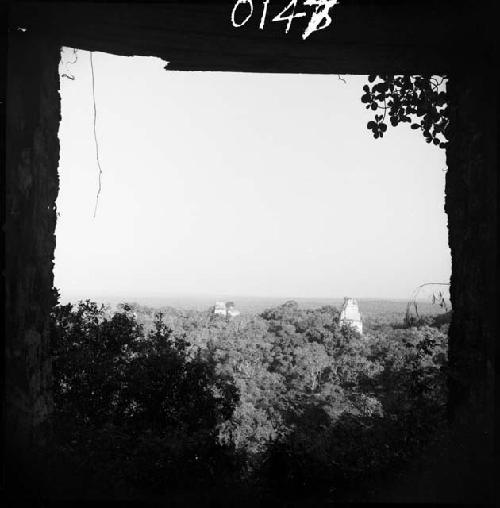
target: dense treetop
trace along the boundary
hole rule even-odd
[[[429,320],[411,328],[383,322],[361,337],[353,328],[339,326],[339,312],[334,306],[303,310],[293,301],[255,315],[242,315],[229,319],[208,312],[165,310],[159,313],[144,307],[123,304],[116,313],[87,300],[75,306],[59,306],[54,309],[52,324],[55,410],[54,421],[58,443],[58,455],[83,474],[91,476],[95,485],[104,482],[113,492],[149,495],[180,489],[192,483],[226,489],[230,485],[252,484],[260,493],[272,489],[305,489],[314,484],[318,491],[345,488],[351,481],[377,474],[410,459],[428,442],[444,420],[446,395],[444,371],[447,360],[447,323]]]

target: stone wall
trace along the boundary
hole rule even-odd
[[[452,107],[449,132],[450,144],[447,153],[446,203],[445,209],[448,216],[449,242],[452,258],[452,272],[450,294],[453,307],[453,317],[450,329],[449,352],[450,373],[449,380],[449,416],[454,434],[453,441],[457,448],[452,455],[463,466],[462,476],[455,484],[456,489],[463,492],[462,498],[466,498],[467,493],[476,493],[468,501],[478,501],[478,493],[487,494],[487,480],[493,481],[494,370],[496,335],[498,331],[496,262],[497,256],[497,122],[497,79],[491,69],[486,68],[479,72],[469,74],[465,72],[452,75],[449,84],[450,103]],[[494,486],[490,482],[491,494]]]
[[[28,479],[30,466],[36,471],[35,464],[37,447],[43,447],[49,437],[48,419],[51,409],[51,365],[48,347],[48,316],[54,301],[52,293],[56,214],[55,205],[58,189],[59,140],[57,135],[60,118],[59,78],[58,67],[60,56],[59,47],[46,38],[38,38],[28,32],[14,30],[9,35],[7,107],[6,170],[6,221],[5,228],[6,256],[5,260],[6,328],[5,358],[6,362],[6,377],[4,405],[7,461],[6,480],[10,486],[19,482],[29,487],[36,484]]]

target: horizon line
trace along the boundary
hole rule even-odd
[[[413,301],[410,296],[406,297],[396,296],[354,296],[350,295],[338,296],[301,296],[279,295],[271,295],[265,296],[261,295],[241,294],[229,294],[199,293],[195,294],[191,293],[163,294],[139,295],[134,296],[125,294],[107,294],[91,293],[87,296],[80,296],[82,293],[72,292],[60,292],[61,299],[104,299],[120,300],[131,303],[135,300],[152,299],[208,299],[216,301],[221,301],[229,299],[237,300],[238,298],[245,299],[282,299],[286,301],[295,300],[342,300],[346,298],[353,298],[357,300],[369,300],[408,301]],[[418,298],[414,301],[425,301],[431,298],[430,294],[427,298]]]

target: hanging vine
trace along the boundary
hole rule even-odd
[[[95,82],[93,60],[93,53],[89,52],[90,58],[91,74],[93,105],[93,130],[96,152],[96,157],[98,169],[99,170],[98,177],[98,189],[96,197],[96,201],[93,216],[95,219],[102,186],[101,183],[102,171],[100,163],[99,152],[99,147],[96,129],[97,114],[96,110],[95,91]]]
[[[418,310],[417,298],[422,288],[430,286],[444,286],[449,287],[451,283],[424,283],[416,288],[413,293],[410,300],[407,304],[405,318],[405,325],[410,326],[415,325],[419,321],[420,317]],[[440,290],[432,294],[432,303],[437,304],[446,312],[450,310],[449,304],[443,292]],[[414,311],[414,316],[412,311]]]

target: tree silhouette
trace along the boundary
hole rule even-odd
[[[402,123],[410,123],[412,129],[420,129],[427,143],[432,143],[444,149],[447,145],[446,131],[449,121],[449,113],[445,88],[446,77],[441,77],[430,75],[403,76],[385,75],[369,75],[368,80],[373,85],[365,84],[363,88],[364,93],[361,98],[367,109],[376,112],[374,119],[367,123],[367,127],[376,139],[383,136],[388,127],[388,123],[394,127]]]

